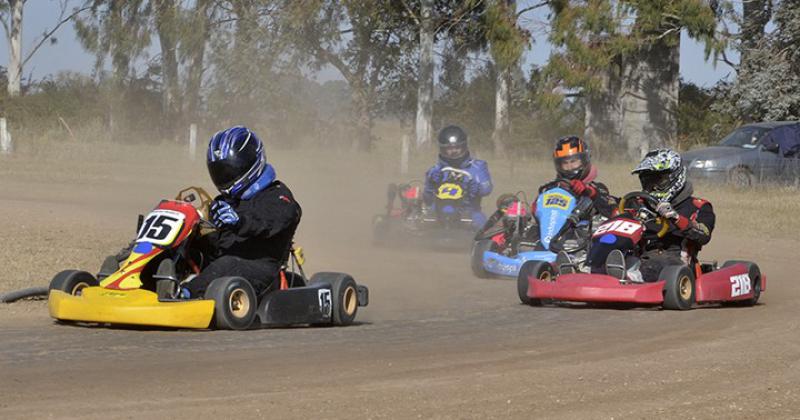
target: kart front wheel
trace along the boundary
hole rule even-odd
[[[551,264],[544,261],[528,261],[524,263],[519,272],[517,280],[517,286],[519,299],[524,304],[535,306],[540,306],[544,303],[542,299],[532,298],[528,297],[529,278],[533,277],[540,280],[551,281],[555,278],[556,274]]]
[[[494,241],[487,239],[485,240],[480,240],[473,243],[471,254],[471,268],[474,275],[479,278],[486,278],[490,277],[490,273],[485,270],[484,263],[484,253],[487,251],[492,251],[496,245]]]
[[[332,318],[333,325],[340,326],[348,325],[352,324],[355,319],[359,305],[358,296],[358,287],[354,279],[349,274],[330,272],[322,272],[312,275],[310,284],[321,283],[329,283],[331,288]]]
[[[204,297],[215,301],[214,314],[214,326],[218,329],[241,330],[249,328],[253,322],[257,309],[257,303],[256,294],[251,284],[242,277],[222,277],[213,280],[206,290]]]
[[[57,274],[51,281],[49,286],[49,290],[58,290],[75,296],[79,296],[84,288],[94,286],[98,286],[99,284],[96,278],[88,272],[75,270],[66,270]]]
[[[659,278],[665,280],[663,308],[673,310],[686,310],[691,309],[695,301],[695,279],[688,267],[681,265],[665,266],[661,271]]]

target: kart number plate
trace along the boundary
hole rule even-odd
[[[176,238],[180,232],[185,220],[185,215],[179,212],[170,210],[158,209],[152,211],[145,219],[137,237],[137,242],[149,242],[155,245],[162,246],[169,246]]]
[[[460,185],[452,183],[443,183],[439,188],[437,194],[437,198],[444,200],[457,200],[463,198],[463,189]]]
[[[619,219],[604,223],[594,232],[593,237],[597,237],[609,233],[620,234],[618,235],[629,237],[635,237],[642,229],[642,224],[632,221],[624,219]]]

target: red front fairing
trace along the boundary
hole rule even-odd
[[[713,302],[734,301],[751,299],[754,295],[751,285],[751,280],[748,275],[748,269],[746,265],[742,264],[737,264],[701,275],[696,282],[696,302]],[[762,274],[760,286],[762,291],[765,289],[765,278]]]
[[[557,277],[555,281],[544,281],[532,276],[528,278],[528,297],[539,299],[551,299],[563,301],[582,302],[612,302],[650,304],[662,304],[664,281],[640,284],[621,284],[618,279],[607,275],[578,273],[579,274],[565,274]]]
[[[174,248],[178,247],[191,233],[195,226],[200,221],[200,216],[198,212],[192,204],[186,202],[166,200],[162,200],[156,208],[156,209],[177,211],[183,214],[186,218],[178,236],[169,247]]]

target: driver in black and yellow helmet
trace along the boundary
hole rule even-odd
[[[605,272],[624,281],[639,282],[657,280],[661,270],[664,266],[685,264],[691,267],[696,263],[699,250],[710,241],[715,222],[715,216],[711,203],[703,199],[694,197],[692,185],[686,178],[686,170],[678,153],[670,149],[658,149],[649,152],[631,173],[639,175],[642,191],[658,200],[656,211],[668,224],[668,231],[660,238],[655,232],[659,230],[651,227],[645,232],[638,247],[641,251],[641,255],[635,255],[634,249],[615,249],[605,252],[606,256],[600,255],[602,246],[593,250],[590,258],[594,261],[605,261]]]

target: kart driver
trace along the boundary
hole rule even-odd
[[[609,244],[605,246],[602,237],[599,246],[593,247],[591,259],[595,261],[605,261],[605,273],[620,279],[633,282],[656,281],[662,268],[668,265],[687,265],[691,267],[696,262],[699,250],[710,241],[715,222],[715,216],[711,203],[703,199],[692,197],[693,189],[691,184],[686,178],[686,169],[682,164],[680,155],[671,149],[658,149],[649,152],[631,173],[638,174],[643,191],[660,201],[655,211],[669,223],[669,230],[661,239],[655,234],[659,229],[654,222],[649,223],[641,241],[641,255],[637,259],[631,246],[627,249]]]
[[[241,276],[252,284],[258,295],[276,286],[281,266],[289,254],[294,234],[301,218],[301,208],[286,185],[277,180],[273,166],[267,163],[262,142],[253,131],[243,126],[236,126],[216,133],[210,140],[207,156],[207,165],[211,179],[221,194],[215,198],[210,207],[210,217],[217,230],[202,237],[198,245],[211,262],[193,279],[183,286],[180,297],[187,298],[201,297],[212,280],[224,276]]]
[[[602,183],[596,181],[598,170],[591,162],[591,155],[588,143],[584,140],[577,136],[572,135],[560,138],[556,141],[553,154],[553,158],[557,176],[554,182],[563,181],[565,187],[570,190],[578,197],[587,197],[593,201],[592,211],[587,217],[592,217],[598,214],[606,218],[611,218],[617,205],[618,199],[610,195],[607,187]],[[562,273],[575,271],[575,265],[566,252],[562,251],[558,254],[556,265]],[[553,183],[552,182],[539,187],[539,195]],[[536,213],[536,200],[533,201],[532,215]],[[538,233],[538,229],[534,227],[529,231]]]
[[[442,183],[447,182],[450,174],[442,169],[449,167],[469,172],[469,176],[464,187],[466,198],[463,211],[468,212],[471,217],[473,226],[477,229],[483,226],[486,221],[486,217],[481,211],[481,202],[482,198],[489,195],[493,188],[492,182],[486,161],[471,157],[468,148],[468,140],[466,132],[458,126],[453,125],[443,128],[438,134],[439,156],[438,162],[426,172],[426,176],[423,196],[424,212],[428,213],[433,210],[433,202],[438,188]]]

